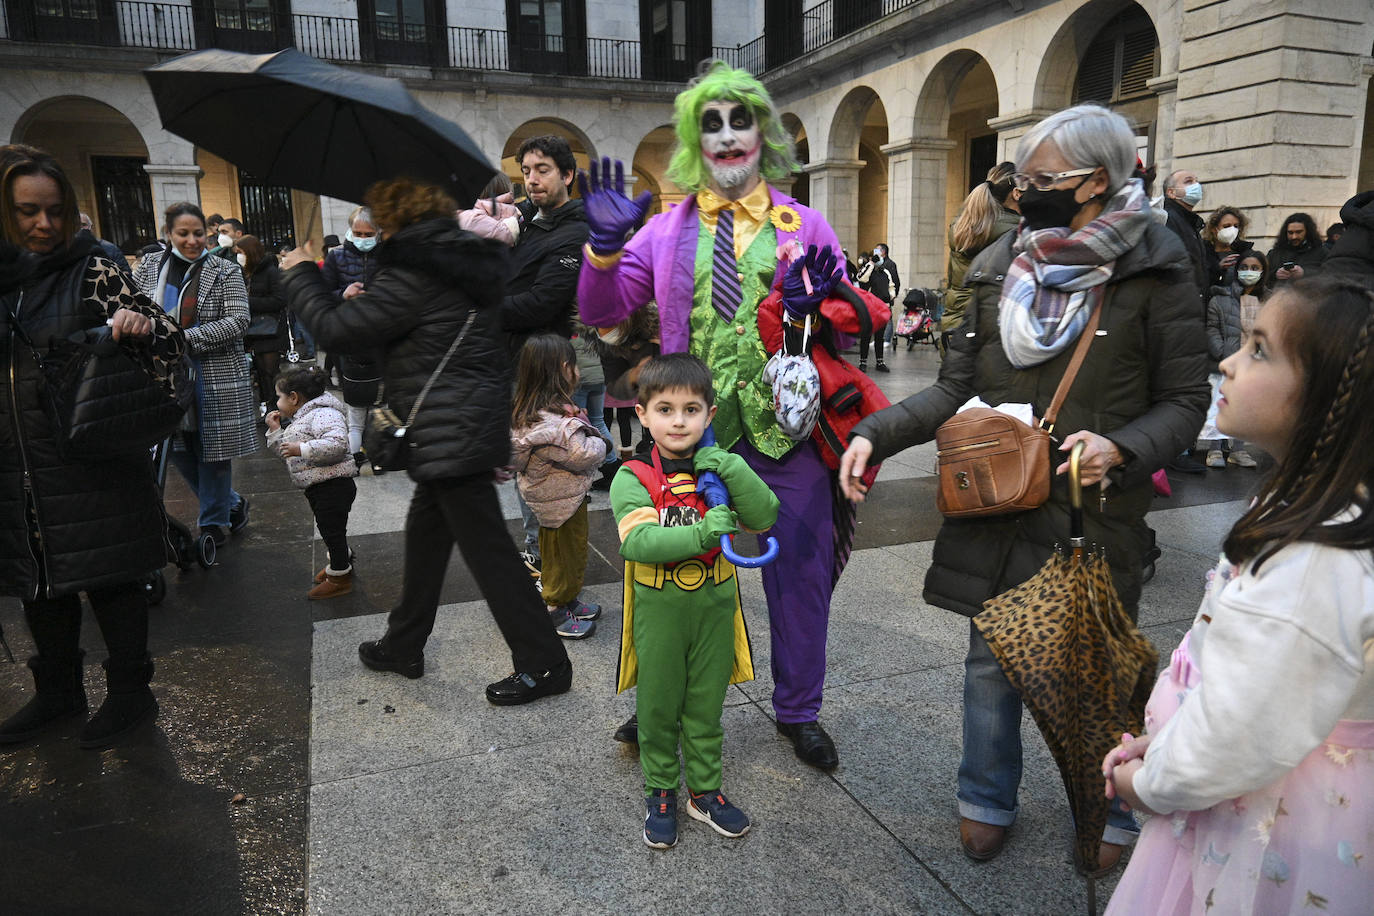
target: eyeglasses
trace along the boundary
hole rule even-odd
[[[1013,174],[1012,180],[1016,189],[1024,191],[1032,187],[1042,191],[1048,190],[1056,184],[1066,178],[1089,175],[1096,171],[1097,167],[1091,167],[1065,171],[1056,173],[1042,173],[1029,174],[1020,172]]]

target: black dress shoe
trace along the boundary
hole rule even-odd
[[[408,659],[399,658],[392,655],[382,646],[380,640],[362,642],[358,649],[360,659],[366,667],[378,671],[388,671],[398,673],[410,679],[418,679],[424,675],[424,659],[422,654],[414,658]]]
[[[487,699],[494,705],[519,705],[550,695],[565,693],[571,688],[572,668],[570,661],[565,661],[562,665],[541,673],[516,672],[501,681],[488,685],[486,692]]]
[[[796,756],[803,761],[818,768],[826,770],[834,769],[838,764],[838,756],[832,739],[816,721],[798,723],[776,722],[777,731],[792,741]]]
[[[246,497],[241,496],[239,501],[231,508],[229,530],[231,534],[238,534],[249,522],[250,503]]]
[[[623,743],[638,744],[638,735],[637,714],[632,716],[617,729],[613,736],[614,740]]]

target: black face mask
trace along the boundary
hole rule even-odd
[[[1088,174],[1077,184],[1069,188],[1050,189],[1044,191],[1031,187],[1022,192],[1019,204],[1021,214],[1025,221],[1027,228],[1034,230],[1059,227],[1067,227],[1086,203],[1075,200],[1075,192],[1093,176]]]

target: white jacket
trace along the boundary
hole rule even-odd
[[[281,442],[300,443],[301,456],[285,459],[295,486],[303,489],[329,479],[358,476],[358,468],[349,450],[344,406],[328,391],[302,405],[287,426],[268,432],[266,438],[268,445],[274,448]]]

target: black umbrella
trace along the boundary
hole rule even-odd
[[[210,49],[181,56],[144,71],[165,129],[240,167],[261,181],[356,202],[372,182],[405,175],[443,186],[464,205],[470,204],[496,171],[462,128],[425,108],[399,80],[368,75],[325,63],[292,48],[265,55]]]

